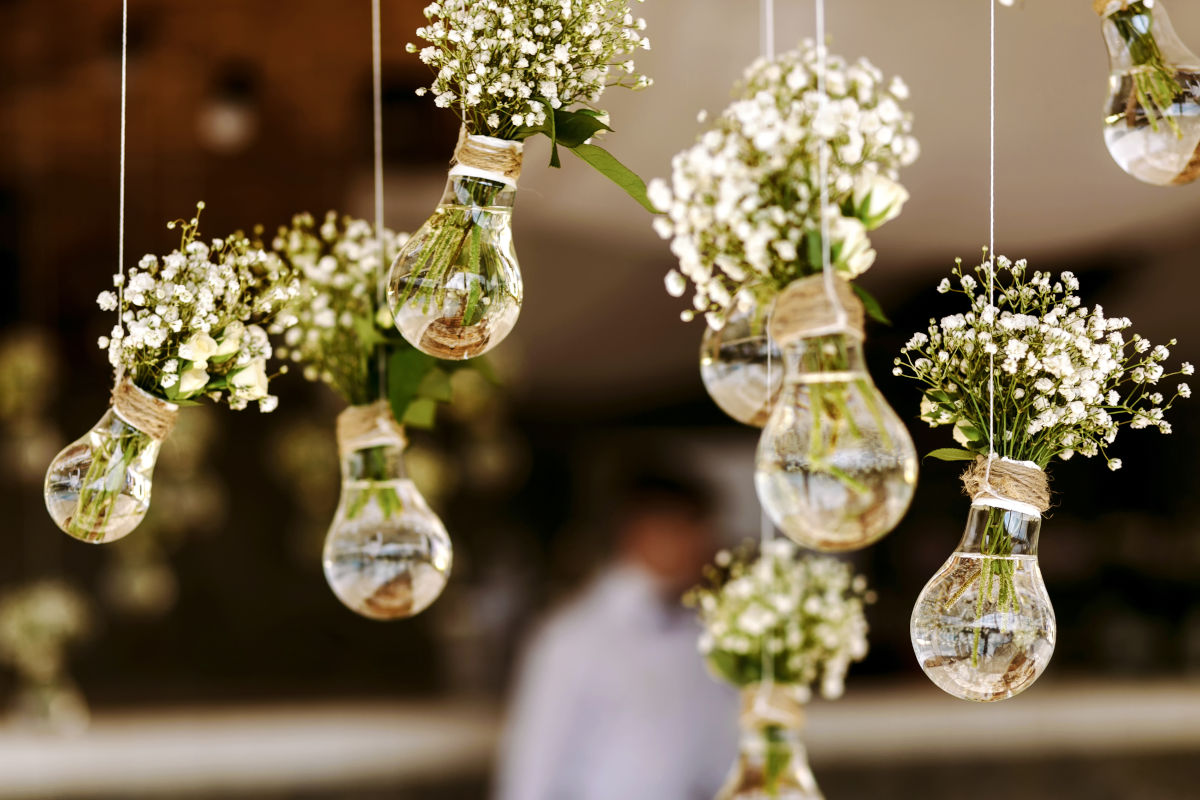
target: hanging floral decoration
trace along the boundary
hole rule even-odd
[[[1175,340],[1156,346],[1138,334],[1128,334],[1130,319],[1106,316],[1103,308],[1085,306],[1077,294],[1081,284],[1073,274],[1030,271],[1026,262],[997,257],[994,267],[985,250],[983,263],[969,271],[959,262],[937,291],[963,295],[969,310],[937,320],[908,340],[893,371],[922,385],[921,419],[936,427],[949,427],[958,447],[938,449],[928,455],[942,460],[972,462],[964,481],[973,500],[973,520],[968,529],[972,554],[967,562],[954,558],[926,587],[913,618],[913,642],[957,642],[954,653],[918,645],[923,667],[943,689],[971,699],[1002,699],[1023,690],[1041,674],[1054,647],[1054,618],[1036,564],[1037,526],[1051,499],[1045,471],[1055,459],[1104,457],[1110,470],[1123,466],[1109,451],[1122,427],[1172,432],[1166,414],[1178,400],[1191,397],[1189,384],[1174,380],[1194,373],[1191,363],[1169,373],[1165,365]],[[995,302],[990,301],[988,287],[993,280]],[[939,628],[957,635],[938,635]]]
[[[560,167],[559,146],[566,147],[619,185],[651,211],[642,181],[593,140],[610,129],[607,114],[595,106],[609,86],[644,88],[651,82],[637,73],[632,54],[650,45],[642,33],[646,23],[631,16],[629,0],[521,0],[514,2],[447,0],[430,4],[424,11],[429,23],[416,32],[428,45],[407,47],[436,72],[432,86],[418,91],[433,94],[437,106],[456,110],[463,123],[445,193],[437,211],[401,249],[388,280],[389,303],[398,328],[408,341],[430,356],[458,360],[475,357],[497,346],[515,326],[523,298],[523,285],[513,242],[511,213],[522,165],[523,141],[540,134],[551,140],[551,166]]]
[[[179,248],[163,258],[148,254],[129,270],[122,293],[106,290],[97,298],[101,309],[121,315],[110,336],[98,339],[118,374],[112,409],[88,436],[65,449],[51,465],[46,478],[46,506],[59,527],[76,538],[95,543],[111,541],[130,533],[144,517],[150,501],[152,472],[160,444],[169,435],[180,407],[210,399],[240,411],[254,401],[262,412],[272,411],[279,401],[270,393],[266,363],[273,353],[265,327],[298,292],[298,282],[286,264],[241,233],[205,242],[199,236],[200,203],[195,218],[169,223],[168,228],[182,230]],[[119,288],[123,279],[119,274],[113,281]]]
[[[825,79],[827,100],[818,91],[818,54],[816,44],[809,41],[772,61],[759,59],[747,71],[736,99],[694,145],[674,157],[671,182],[658,179],[650,183],[651,200],[666,213],[653,222],[658,234],[669,241],[680,268],[669,272],[665,280],[670,294],[680,298],[690,282],[694,288],[693,309],[682,313],[685,320],[704,312],[710,327],[720,329],[732,313],[765,306],[793,281],[822,272],[820,152],[824,146],[829,154],[827,180],[831,263],[841,277],[854,278],[866,271],[876,259],[867,234],[899,215],[909,194],[897,181],[900,169],[916,161],[920,148],[912,133],[912,115],[902,107],[910,92],[899,76],[889,80],[865,58],[852,63],[830,54]],[[868,309],[881,316],[877,305],[868,302]]]
[[[704,628],[698,646],[715,677],[743,691],[743,726],[761,736],[762,752],[744,753],[730,780],[744,785],[749,773],[760,774],[744,762],[765,755],[763,785],[757,788],[774,797],[793,780],[812,782],[806,764],[794,764],[790,739],[803,724],[802,704],[809,700],[814,686],[827,700],[841,697],[849,664],[863,660],[868,650],[865,606],[875,600],[863,576],[854,574],[849,565],[828,556],[799,556],[798,547],[786,539],[763,542],[757,557],[748,546],[735,552],[722,551],[706,572],[706,583],[687,594],[684,603],[697,609]],[[721,797],[757,796],[728,789]]]

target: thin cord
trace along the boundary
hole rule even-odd
[[[120,106],[119,159],[119,210],[118,233],[118,301],[117,306],[118,320],[117,327],[123,347],[125,337],[124,320],[125,264],[126,189],[126,149],[128,84],[127,80],[128,64],[128,0],[123,0],[122,5]],[[123,361],[119,358],[116,370],[116,383],[120,383],[124,373]]]
[[[776,54],[775,49],[776,38],[775,33],[775,5],[774,0],[760,0],[760,8],[761,16],[760,47],[763,59],[774,60]]]
[[[382,48],[380,0],[372,0],[373,107],[374,165],[374,191],[375,231],[379,253],[379,269],[376,288],[376,308],[383,309],[386,300],[385,285],[388,266],[384,220],[383,136],[382,115]],[[386,355],[383,347],[377,347],[377,371],[379,398],[385,398],[387,388]]]
[[[822,271],[827,298],[836,311],[836,329],[845,330],[848,320],[848,316],[837,292],[831,254],[830,229],[828,210],[829,200],[829,142],[822,136],[819,146],[819,177],[820,226],[822,246]],[[818,117],[822,116],[828,103],[826,76],[828,63],[825,0],[816,0],[816,30],[818,70]]]
[[[989,217],[989,247],[988,256],[989,264],[988,277],[989,305],[995,314],[995,269],[996,265],[995,246],[996,204],[996,79],[997,67],[996,44],[996,3],[992,0],[987,0],[990,10],[990,104],[989,183],[990,198]],[[985,471],[985,485],[990,492],[990,473],[992,456],[996,455],[995,442],[995,353],[989,353],[989,456]]]

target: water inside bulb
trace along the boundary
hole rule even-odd
[[[910,631],[914,651],[923,671],[938,687],[957,698],[981,702],[999,701],[1018,694],[1034,683],[1048,665],[1055,646],[1056,626],[1054,611],[1038,565],[1037,549],[1041,520],[1035,510],[1027,513],[975,504],[971,510],[964,538],[947,562],[922,590],[912,613]]]
[[[340,601],[357,614],[376,620],[392,620],[410,617],[427,608],[439,597],[448,580],[452,564],[452,546],[446,530],[404,471],[403,458],[405,443],[402,438],[381,441],[379,432],[343,446],[343,483],[339,504],[325,543],[323,561],[327,582]]]
[[[438,209],[405,244],[392,265],[388,280],[388,302],[397,327],[406,340],[424,353],[441,359],[462,360],[482,355],[498,345],[512,330],[519,316],[523,295],[523,285],[513,242],[512,214],[516,188],[499,181],[452,173]]]
[[[755,484],[760,502],[775,525],[799,545],[822,551],[848,551],[868,546],[890,532],[905,514],[913,497],[919,461],[908,430],[878,391],[866,370],[860,338],[841,334],[801,339],[784,347],[786,376],[779,401],[760,439],[756,460]]]
[[[1104,137],[1111,156],[1122,169],[1135,178],[1154,185],[1177,185],[1189,183],[1200,177],[1200,59],[1186,47],[1176,33],[1161,2],[1142,1],[1125,4],[1111,3],[1112,12],[1104,17],[1103,32],[1111,63],[1109,95],[1105,110]]]
[[[715,403],[728,415],[741,423],[761,428],[766,424],[783,384],[783,366],[781,350],[770,340],[766,327],[767,308],[757,305],[747,310],[734,310],[720,331],[706,327],[701,344],[701,376],[706,390]]]
[[[44,499],[50,516],[59,528],[77,540],[98,544],[113,542],[128,535],[142,522],[150,506],[153,473],[162,442],[123,419],[115,410],[110,409],[88,433],[62,450],[51,463],[45,476]]]

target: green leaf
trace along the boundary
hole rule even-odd
[[[577,155],[615,183],[646,209],[655,214],[663,213],[649,201],[645,182],[638,176],[604,149],[592,144],[581,144],[570,149]]]
[[[575,148],[585,143],[601,131],[613,131],[610,127],[599,119],[599,113],[587,108],[573,112],[560,109],[554,112],[554,123],[557,142],[568,148]]]
[[[435,400],[428,398],[416,398],[409,403],[401,420],[404,425],[422,429],[432,429],[435,423],[437,404]]]
[[[388,398],[395,416],[399,421],[404,419],[411,404],[418,398],[420,388],[427,373],[436,366],[437,360],[411,347],[394,351],[388,359]]]
[[[435,366],[426,373],[417,390],[417,397],[445,403],[451,402],[453,396],[450,377],[446,371]]]
[[[892,325],[891,321],[886,315],[878,301],[865,289],[856,284],[851,284],[855,293],[862,302],[867,313],[870,318],[885,325]]]
[[[948,462],[959,461],[972,461],[976,458],[976,454],[969,450],[953,448],[942,448],[927,453],[926,457]]]

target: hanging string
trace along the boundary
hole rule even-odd
[[[995,269],[996,265],[995,246],[996,204],[996,79],[997,67],[996,44],[996,3],[992,0],[987,0],[990,11],[990,113],[989,166],[989,215],[988,284],[989,306],[995,310]],[[996,455],[995,442],[995,353],[989,353],[989,428],[988,433],[989,455],[985,472],[985,488],[988,493],[994,494],[990,482],[992,458]]]
[[[117,292],[118,298],[117,309],[118,319],[117,328],[122,345],[125,337],[124,316],[125,270],[126,185],[126,150],[128,85],[127,81],[128,63],[128,0],[123,0],[122,6],[121,58],[119,151],[119,209],[118,232],[118,279]],[[119,359],[115,371],[115,385],[119,385],[124,375],[123,361]]]
[[[379,253],[379,270],[376,283],[376,309],[384,308],[386,297],[385,284],[388,267],[386,241],[384,230],[384,181],[383,158],[382,91],[382,45],[380,0],[372,0],[372,56],[373,78],[373,145],[374,223]],[[386,352],[382,347],[377,347],[377,363],[378,395],[381,400],[387,393]]]
[[[848,323],[848,315],[842,303],[837,290],[831,254],[830,223],[828,212],[829,195],[830,145],[825,138],[821,137],[819,146],[818,167],[820,213],[820,228],[822,247],[822,271],[826,296],[831,306],[836,309],[836,323],[833,330],[844,332]],[[828,55],[826,25],[826,12],[824,0],[816,0],[815,6],[818,73],[818,118],[824,115],[828,102],[826,75],[828,66]]]
[[[771,60],[775,59],[775,5],[774,0],[760,0],[760,13],[761,17],[760,36],[760,47],[763,59]]]

